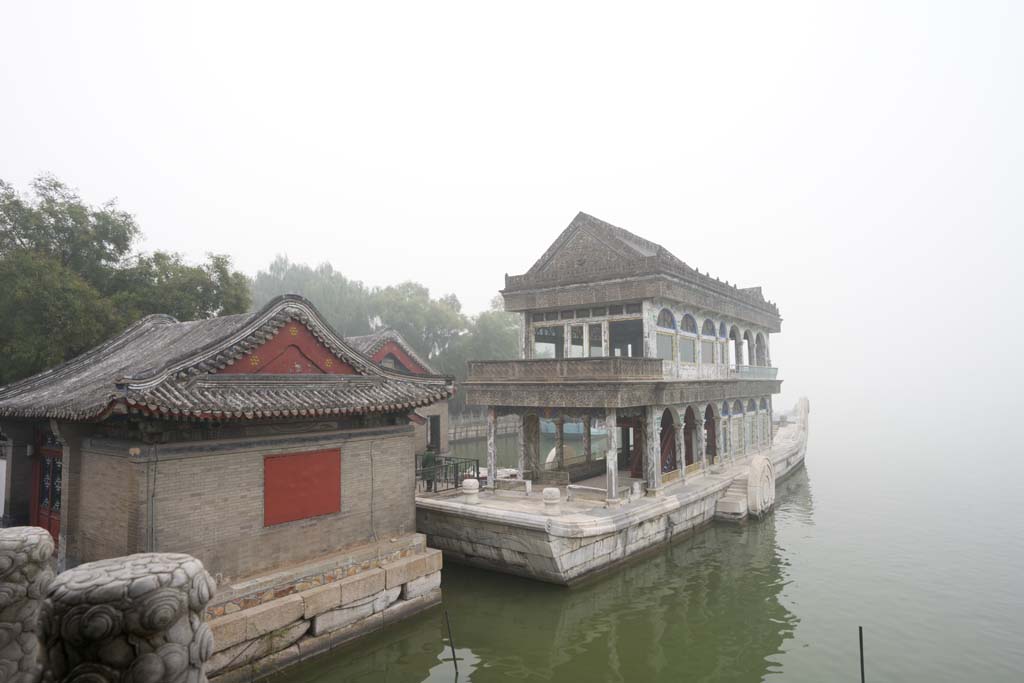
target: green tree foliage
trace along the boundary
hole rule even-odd
[[[265,271],[259,272],[253,282],[253,302],[257,309],[279,294],[296,293],[308,298],[321,312],[330,324],[344,336],[356,336],[387,327],[394,328],[440,372],[452,375],[459,381],[465,379],[468,360],[505,359],[518,357],[518,330],[516,316],[502,311],[500,297],[496,298],[491,309],[476,316],[465,316],[456,295],[450,294],[434,299],[426,287],[418,283],[408,282],[381,288],[368,288],[363,283],[346,278],[326,263],[315,268],[290,262],[286,257],[278,256]],[[460,392],[450,405],[454,412],[462,411],[465,399]]]
[[[410,281],[374,291],[374,312],[382,326],[395,329],[419,352],[427,354],[428,358],[434,358],[445,351],[453,340],[466,329],[467,321],[461,310],[461,305],[456,297],[450,294],[438,299],[431,299],[429,291],[425,286]]]
[[[259,309],[276,296],[288,293],[302,295],[313,303],[335,329],[344,336],[356,336],[372,332],[370,305],[372,294],[361,282],[350,280],[334,270],[330,264],[325,263],[315,268],[290,262],[287,257],[278,256],[265,271],[259,271],[252,283],[253,308]]]
[[[485,311],[470,319],[466,330],[452,341],[433,363],[439,372],[453,375],[459,383],[466,378],[468,360],[503,360],[519,358],[518,340],[519,336],[517,315],[503,311],[500,296],[492,302],[491,310]],[[457,414],[465,411],[465,393],[457,392],[455,397],[450,401],[450,411]]]
[[[111,201],[97,207],[87,205],[73,190],[52,176],[42,176],[32,181],[28,195],[20,195],[13,186],[0,179],[0,286],[5,295],[0,300],[0,353],[5,360],[0,366],[1,385],[70,359],[111,336],[141,317],[153,313],[167,313],[186,320],[247,311],[250,302],[248,278],[231,268],[230,257],[210,254],[206,263],[195,266],[187,264],[180,255],[161,252],[134,255],[131,250],[142,234],[134,218]]]

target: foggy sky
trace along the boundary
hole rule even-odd
[[[933,406],[965,424],[994,405],[1010,405],[1021,366],[1021,280],[1017,263],[1022,242],[1024,6],[1013,2],[707,3],[666,7],[553,3],[354,3],[348,8],[304,3],[102,3],[20,2],[0,7],[0,177],[24,188],[37,172],[51,171],[96,204],[111,197],[136,215],[147,237],[143,248],[179,251],[197,260],[206,252],[226,252],[250,275],[282,253],[299,262],[329,261],[346,275],[377,286],[409,279],[425,282],[436,296],[454,291],[469,311],[480,311],[503,284],[503,273],[524,273],[580,209],[662,244],[690,265],[743,286],[761,285],[784,316],[783,332],[772,339],[772,357],[786,383],[776,406],[788,406],[802,393],[833,412],[868,404]]]

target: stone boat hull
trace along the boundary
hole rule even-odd
[[[530,496],[505,492],[481,494],[481,504],[468,504],[464,495],[417,498],[417,530],[427,535],[428,546],[442,550],[446,560],[562,585],[576,584],[692,533],[717,517],[738,521],[771,508],[758,509],[756,500],[746,505],[747,481],[758,457],[770,463],[772,502],[775,482],[788,476],[803,463],[807,444],[807,403],[803,399],[797,408],[797,422],[781,429],[771,450],[665,487],[657,496],[637,496],[616,507],[606,507],[597,501],[564,503],[558,516],[545,515],[539,490]]]

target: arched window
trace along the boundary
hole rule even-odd
[[[697,333],[697,328],[695,319],[690,314],[686,314],[683,318],[681,324],[681,330],[688,333],[695,334]]]
[[[744,411],[742,402],[738,400],[734,402],[733,406],[732,415],[742,415]]]
[[[701,363],[709,365],[716,362],[715,355],[715,324],[709,319],[705,319],[701,329]]]
[[[765,338],[762,333],[758,332],[755,338],[755,359],[756,365],[764,367],[767,366],[767,360]]]
[[[674,316],[670,310],[664,307],[659,313],[657,319],[657,326],[675,330],[675,320]]]
[[[751,398],[748,402],[747,408],[749,412],[756,412],[757,409],[755,401]]]
[[[721,409],[721,413],[723,417],[728,415],[730,414],[728,402],[723,402]]]
[[[764,397],[760,399],[759,408],[762,410],[767,410],[767,401]]]
[[[719,327],[719,337],[723,338],[723,339],[727,338],[728,334],[726,324],[722,322]]]

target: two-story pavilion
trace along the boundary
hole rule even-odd
[[[507,276],[503,294],[506,310],[521,314],[521,360],[471,362],[466,383],[467,403],[489,407],[488,472],[497,472],[494,427],[497,416],[513,414],[522,419],[519,471],[534,482],[566,484],[605,474],[606,499],[613,504],[620,499],[620,477],[641,481],[649,495],[657,495],[665,485],[707,468],[724,456],[744,456],[771,446],[772,395],[781,391],[776,369],[771,366],[769,335],[782,329],[778,308],[763,297],[760,287],[741,288],[697,271],[659,245],[581,212],[525,275]],[[565,433],[570,422],[583,438],[580,455],[566,458]],[[555,446],[549,455],[540,452],[541,421],[554,422]],[[597,453],[592,447],[593,435],[604,433],[607,447]]]

